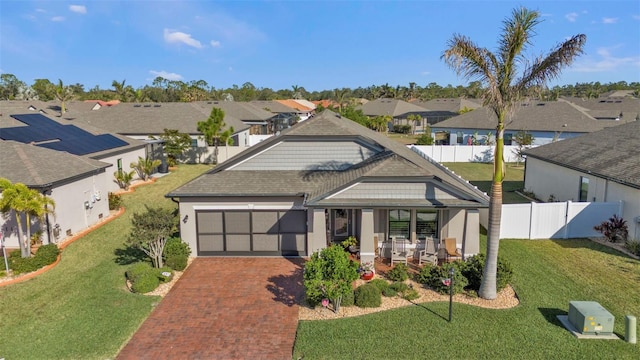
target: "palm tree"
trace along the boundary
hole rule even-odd
[[[447,65],[468,80],[478,80],[486,87],[483,104],[490,109],[497,119],[493,177],[489,208],[489,224],[487,246],[487,254],[479,296],[485,299],[496,299],[496,277],[502,203],[502,184],[504,177],[504,133],[505,121],[514,110],[517,103],[531,86],[543,86],[550,80],[558,77],[563,67],[570,65],[576,57],[583,53],[583,47],[587,37],[583,34],[579,34],[559,44],[547,54],[527,62],[522,53],[530,46],[535,26],[540,23],[540,13],[522,7],[513,10],[511,17],[503,21],[503,31],[499,39],[499,46],[495,54],[485,48],[481,48],[465,36],[456,34],[448,41],[447,47],[442,56]],[[523,69],[519,71],[518,65],[524,65]]]
[[[66,113],[66,109],[65,102],[71,100],[74,96],[72,88],[68,86],[64,86],[64,85],[61,79],[59,79],[59,82],[55,89],[55,96],[57,100],[61,102],[60,116]]]
[[[8,179],[0,178],[0,189],[2,192],[2,197],[0,197],[0,211],[3,215],[7,215],[13,210],[17,227],[20,248],[22,257],[30,257],[30,242],[31,232],[30,234],[31,217],[34,216],[41,218],[45,215],[52,212],[52,209],[55,204],[52,199],[45,196],[36,190],[28,188],[25,184],[19,183],[11,183]],[[24,213],[26,217],[26,239],[22,227],[22,216]]]
[[[130,167],[136,171],[139,177],[143,181],[149,180],[150,176],[155,168],[161,165],[161,160],[155,159],[155,160],[148,157],[143,158],[139,156],[137,162],[131,162]]]
[[[233,134],[228,135],[227,132],[234,130],[232,128],[226,129],[226,124],[224,121],[224,112],[222,109],[214,107],[211,112],[210,115],[206,121],[201,121],[197,123],[197,130],[202,133],[205,140],[209,146],[214,146],[214,153],[213,160],[217,165],[218,159],[218,146],[223,139],[223,137],[225,138],[224,142],[226,143],[228,137]]]

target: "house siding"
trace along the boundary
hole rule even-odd
[[[401,183],[366,182],[356,184],[356,185],[327,198],[336,199],[428,199],[433,200],[456,199],[456,196],[445,190],[436,186],[432,183]]]

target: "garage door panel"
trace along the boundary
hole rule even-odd
[[[250,226],[250,212],[225,212],[225,229],[227,233],[248,233],[251,231]]]
[[[278,225],[278,211],[272,211],[269,212],[265,211],[257,211],[252,214],[253,218],[252,217],[253,232],[255,233],[274,234],[278,234],[279,230]]]
[[[226,251],[239,251],[246,252],[251,251],[251,238],[249,234],[244,234],[240,235],[226,235]]]
[[[253,251],[268,251],[272,252],[275,251],[279,251],[279,236],[276,234],[253,234]]]
[[[224,251],[224,244],[223,235],[208,235],[199,235],[198,239],[199,245],[199,252],[206,251]]]
[[[283,252],[286,251],[304,252],[305,246],[306,238],[304,234],[294,234],[289,233],[289,234],[280,234],[281,240],[281,248]]]
[[[280,232],[285,233],[306,233],[306,222],[307,218],[306,211],[295,210],[291,210],[280,214],[281,215],[279,223]]]
[[[222,212],[216,212],[199,212],[196,214],[197,218],[198,230],[199,233],[223,233]]]

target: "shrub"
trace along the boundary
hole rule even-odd
[[[453,290],[454,294],[461,293],[468,284],[466,277],[462,273],[462,268],[464,267],[464,263],[460,261],[456,261],[451,263],[447,263],[440,267],[431,267],[429,280],[426,284],[435,291],[436,291],[442,294],[448,294],[450,290],[450,287],[444,284],[442,280],[449,278],[449,272],[452,267],[454,270],[454,279]]]
[[[170,282],[173,278],[173,271],[171,267],[165,266],[165,267],[158,269],[156,269],[158,277],[161,283],[165,283]],[[164,275],[167,274],[168,272],[168,275]]]
[[[432,145],[434,141],[430,134],[424,133],[426,134],[423,134],[417,138],[416,143],[418,145]]]
[[[427,263],[421,269],[419,273],[415,275],[415,279],[418,283],[423,284],[428,284],[431,278],[431,271],[432,265]]]
[[[109,192],[108,195],[109,210],[117,210],[121,208],[122,204],[122,198],[120,195]]]
[[[156,272],[157,270],[151,267],[149,271],[142,274],[133,281],[131,286],[131,290],[136,293],[146,293],[154,290],[160,285],[160,280]]]
[[[355,304],[355,296],[354,291],[348,291],[343,295],[341,303],[341,306],[349,307],[350,306],[354,306]]]
[[[594,226],[594,230],[595,230],[603,234],[608,241],[613,242],[625,242],[628,238],[628,227],[624,219],[614,214],[610,219],[601,223],[600,225]]]
[[[191,253],[189,245],[181,240],[181,238],[173,237],[168,239],[165,245],[163,252],[163,256],[165,260],[165,264],[174,270],[181,271],[185,269],[188,263],[188,258]]]
[[[409,278],[408,271],[408,267],[406,264],[402,263],[397,263],[387,274],[387,276],[390,280],[395,281],[403,281],[408,279]]]
[[[478,254],[469,258],[462,268],[462,273],[468,281],[470,289],[477,291],[479,290],[482,278],[483,271],[486,259],[486,254]],[[497,292],[503,289],[512,281],[513,271],[510,263],[502,258],[498,256],[497,273]]]
[[[393,297],[397,295],[397,291],[390,287],[388,287],[382,292],[385,297]]]
[[[409,301],[414,300],[419,298],[420,296],[416,290],[412,288],[409,289],[403,292],[402,297],[404,299]]]
[[[127,279],[133,283],[134,282],[139,278],[145,274],[151,272],[153,268],[152,267],[149,263],[145,262],[138,262],[133,265],[126,271],[126,275]]]
[[[397,125],[393,125],[393,132],[398,133],[404,134],[408,134],[411,133],[412,127],[411,125],[403,125],[395,124]]]
[[[409,288],[409,287],[406,283],[400,282],[395,282],[390,285],[390,287],[391,289],[397,292],[403,292],[408,290]]]
[[[386,280],[378,278],[370,281],[369,284],[370,284],[376,287],[382,292],[384,292],[388,287],[389,289],[389,284]]]
[[[355,290],[355,305],[365,308],[368,307],[380,307],[382,299],[380,290],[375,286],[367,283],[362,285]]]
[[[19,249],[11,252],[8,259],[9,265],[15,275],[35,271],[56,261],[59,253],[59,250],[56,244],[48,244],[40,247],[34,256],[26,258],[22,258]]]
[[[640,240],[628,240],[625,244],[625,248],[633,254],[638,255],[640,255]]]
[[[358,277],[358,264],[349,259],[349,254],[345,252],[343,247],[338,245],[333,245],[312,254],[310,260],[305,263],[303,277],[306,297],[309,304],[315,304],[320,303],[323,298],[328,298],[333,303],[335,312],[338,312],[343,295],[352,290],[352,284]]]

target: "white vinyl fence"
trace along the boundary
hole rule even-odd
[[[603,236],[595,231],[593,227],[605,221],[615,214],[622,217],[623,202],[577,202],[567,201],[567,202],[511,204],[504,204],[502,210],[500,238],[531,239],[560,239]],[[482,209],[480,219],[481,224],[486,228],[488,224],[488,209]]]
[[[494,146],[474,145],[411,145],[412,150],[418,150],[435,161],[440,162],[493,162]],[[517,157],[516,153],[518,146],[504,145],[504,158],[506,162],[517,162]]]

